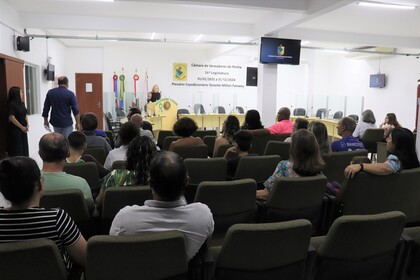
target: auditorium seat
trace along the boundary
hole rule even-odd
[[[206,145],[205,144],[202,144],[198,145],[192,145],[178,146],[174,147],[173,152],[177,153],[180,157],[184,159],[191,158],[207,158],[208,153],[208,149]]]
[[[341,184],[343,184],[345,180],[344,170],[350,163],[353,157],[358,156],[368,156],[368,151],[364,149],[358,149],[360,150],[336,152],[333,152],[329,155],[323,155],[322,157],[325,163],[324,168],[322,172],[327,177],[328,181],[335,181]]]
[[[100,148],[87,148],[84,152],[83,154],[88,154],[95,158],[101,165],[104,165],[106,158],[106,154],[104,149],[99,147]]]
[[[266,146],[266,148],[264,152],[264,155],[279,155],[282,161],[283,160],[288,160],[290,155],[290,147],[291,143],[289,142],[275,141],[269,141]]]
[[[284,222],[261,224],[237,224],[230,227],[223,242],[222,246],[215,247],[211,247],[210,251],[214,257],[215,261],[215,280],[246,279],[259,279],[263,280],[274,279],[303,279],[305,272],[305,267],[309,267],[312,265],[307,263],[307,258],[309,251],[309,244],[312,230],[310,222],[306,220],[296,220]]]
[[[163,149],[164,141],[167,136],[174,136],[174,132],[171,130],[160,130],[158,135],[157,142],[157,146],[161,149]]]
[[[263,188],[262,183],[268,179],[274,172],[277,166],[280,161],[280,156],[276,155],[269,155],[267,156],[251,156],[241,157],[238,164],[235,174],[233,178],[235,180],[247,178],[251,178],[255,180],[259,188]]]

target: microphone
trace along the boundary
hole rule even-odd
[[[210,112],[213,112],[213,109],[212,104],[209,104],[210,108]]]
[[[232,109],[231,104],[228,104],[230,109],[230,113],[232,113]]]
[[[191,106],[189,105],[188,104],[189,111],[192,112],[194,112]],[[191,114],[192,113],[190,113],[190,114]]]

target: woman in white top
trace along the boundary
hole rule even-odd
[[[358,123],[352,135],[355,137],[361,138],[366,130],[366,129],[373,128],[377,128],[376,124],[376,120],[374,115],[372,111],[369,109],[367,110],[365,110],[362,114],[362,120],[358,122]]]

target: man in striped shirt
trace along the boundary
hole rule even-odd
[[[39,203],[43,190],[43,185],[39,168],[33,159],[25,157],[14,157],[0,161],[0,189],[6,199],[12,203],[12,206],[7,208],[0,208],[0,243],[39,239],[49,239],[55,242],[61,254],[68,271],[70,271],[73,261],[80,265],[84,266],[86,257],[86,242],[75,223],[71,218],[64,210],[57,208],[50,209],[40,208]]]

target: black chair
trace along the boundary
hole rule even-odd
[[[213,153],[215,141],[217,136],[210,136],[206,135],[208,136],[204,136],[203,140],[204,144],[206,144],[208,148],[208,155],[209,157],[213,157]]]
[[[236,109],[237,113],[242,114],[246,113],[245,112],[243,107],[239,106],[237,106]]]
[[[213,110],[214,113],[219,114],[226,114],[226,111],[224,107],[222,106],[216,106]]]
[[[194,113],[197,114],[205,114],[204,106],[201,104],[195,104],[194,107]]]
[[[343,116],[343,112],[342,111],[338,111],[334,113],[333,118],[334,119],[341,119]]]
[[[178,119],[180,114],[190,114],[189,110],[184,108],[180,108],[182,109],[178,109],[177,112],[177,119]]]
[[[160,130],[158,135],[157,142],[157,146],[161,149],[163,148],[164,142],[166,137],[169,136],[174,136],[174,132],[171,130]]]
[[[290,142],[274,141],[269,141],[267,144],[264,154],[265,155],[279,155],[281,159],[281,160],[285,160],[289,159],[290,153],[290,148],[291,144]]]
[[[115,147],[114,134],[111,130],[106,130],[104,131],[107,136],[107,137],[109,141],[109,143],[112,149],[116,148]]]
[[[104,149],[102,148],[89,148],[85,150],[83,154],[88,154],[95,158],[101,165],[104,165],[106,158],[106,154]]]
[[[369,129],[366,129],[366,130],[360,140],[364,145],[366,150],[370,153],[371,153],[371,159],[373,158],[373,154],[378,152],[377,151],[377,142],[383,142],[384,140],[384,129],[382,128],[373,128]]]
[[[196,130],[193,134],[194,137],[200,137],[203,141],[205,136],[217,136],[217,134],[216,130]]]
[[[316,113],[316,117],[321,118],[326,118],[327,116],[327,109],[325,108],[321,108],[319,109],[318,109]]]
[[[164,150],[169,150],[170,144],[175,141],[181,138],[182,137],[176,136],[167,136],[164,141],[163,145],[161,149]]]
[[[96,164],[93,162],[86,162],[82,163],[65,163],[63,170],[65,172],[85,179],[89,185],[90,188],[94,197],[98,194],[100,190],[100,186],[99,179],[100,179],[98,170]]]
[[[359,119],[359,116],[355,114],[351,114],[347,116],[355,120],[356,122],[357,123]]]
[[[231,144],[222,144],[224,145],[220,145],[216,153],[217,154],[213,154],[213,158],[222,157],[224,157],[224,155],[229,148],[234,146]]]
[[[108,112],[104,114],[105,119],[107,127],[107,130],[112,131],[114,135],[118,134],[120,125],[120,122],[118,121],[113,121],[112,113]]]
[[[184,159],[189,158],[207,158],[208,150],[207,146],[204,144],[199,144],[201,145],[183,146],[178,146],[174,147],[173,152],[177,153],[180,157]]]
[[[303,108],[295,108],[293,112],[293,115],[296,116],[305,116],[306,114],[306,110]]]

